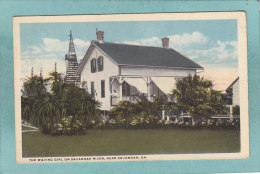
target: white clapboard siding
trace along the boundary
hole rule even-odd
[[[87,84],[88,92],[91,93],[91,82],[93,81],[95,85],[96,94],[97,94],[95,98],[101,103],[101,110],[110,110],[110,84],[109,79],[111,76],[115,76],[118,75],[119,70],[117,65],[115,64],[108,58],[96,48],[95,47],[90,56],[90,57],[84,67],[81,74],[81,81],[87,81]],[[103,71],[99,72],[91,73],[91,69],[90,62],[92,58],[96,58],[100,56],[103,56],[103,65],[104,63]],[[101,98],[101,80],[105,80],[105,98]]]
[[[232,97],[233,105],[240,105],[240,101],[239,92],[240,94],[239,85],[239,80],[237,80],[233,85],[233,96]]]

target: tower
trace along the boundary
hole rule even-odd
[[[76,73],[78,69],[77,57],[76,54],[73,39],[71,29],[70,32],[69,37],[70,35],[69,49],[68,53],[65,55],[66,67],[66,71],[65,82],[68,83],[73,83],[80,82],[80,77],[76,75]]]

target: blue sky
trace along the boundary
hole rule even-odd
[[[96,40],[96,29],[104,31],[104,40],[108,42],[115,42],[142,45],[161,46],[161,38],[166,36],[170,38],[170,47],[178,51],[204,67],[205,69],[204,75],[213,80],[219,89],[225,88],[226,85],[236,78],[238,62],[237,55],[237,24],[236,20],[203,20],[179,21],[153,21],[109,22],[60,23],[28,23],[20,25],[21,59],[22,77],[30,75],[31,65],[36,73],[40,71],[41,66],[45,75],[57,61],[58,68],[61,72],[65,72],[65,65],[64,56],[68,49],[69,31],[72,30],[76,51],[79,59],[81,59],[88,47],[91,40]],[[219,71],[218,75],[215,73]]]

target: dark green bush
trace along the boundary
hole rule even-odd
[[[238,116],[240,116],[240,106],[238,105],[234,105],[236,106],[232,106],[233,115]]]

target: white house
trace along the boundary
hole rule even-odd
[[[230,105],[240,105],[240,97],[239,92],[240,94],[239,85],[239,77],[237,78],[230,84],[226,90],[226,92],[228,96],[230,99]]]
[[[175,86],[175,79],[195,74],[198,70],[204,70],[201,66],[179,53],[173,49],[169,48],[169,38],[162,38],[162,43],[163,47],[143,46],[132,45],[116,43],[104,42],[103,37],[105,32],[101,31],[97,31],[97,41],[92,41],[89,47],[79,65],[77,73],[80,77],[83,87],[85,87],[92,96],[101,103],[101,110],[108,111],[113,107],[117,105],[119,100],[125,100],[135,102],[140,95],[146,96],[151,101],[156,97],[161,96],[159,95],[167,96]]]

